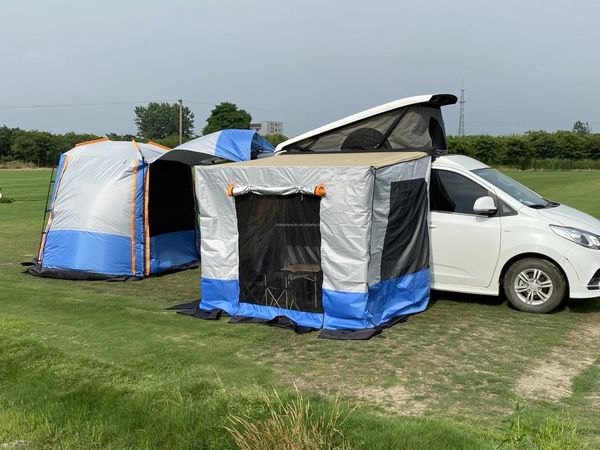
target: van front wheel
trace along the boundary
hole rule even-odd
[[[549,313],[558,307],[564,298],[566,290],[566,283],[564,277],[558,268],[552,263],[546,260],[535,258],[526,258],[515,262],[510,266],[505,275],[503,285],[504,291],[510,303],[518,310],[535,313]]]

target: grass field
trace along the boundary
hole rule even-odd
[[[295,399],[294,385],[309,399],[316,416],[331,412],[335,395],[340,394],[344,408],[358,407],[341,426],[336,443],[354,449],[519,448],[600,448],[600,300],[570,301],[553,315],[522,314],[508,307],[503,299],[436,293],[427,311],[385,332],[385,337],[363,342],[317,340],[315,334],[301,335],[260,325],[202,321],[164,311],[167,306],[199,298],[199,270],[193,270],[134,283],[78,282],[35,278],[23,274],[19,262],[32,260],[39,238],[49,170],[0,170],[0,186],[16,203],[0,205],[0,448],[173,448],[236,448],[225,427],[231,414],[259,421],[269,416],[267,397],[275,387],[285,403]],[[560,201],[600,217],[600,172],[512,172],[508,173],[549,198]]]

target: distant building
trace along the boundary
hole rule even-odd
[[[258,123],[251,123],[249,128],[256,131],[262,135],[283,134],[283,122],[277,121],[265,121]]]

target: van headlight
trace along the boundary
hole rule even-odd
[[[554,225],[550,225],[550,226],[554,233],[562,237],[578,244],[587,248],[596,249],[600,249],[600,236],[577,228]]]

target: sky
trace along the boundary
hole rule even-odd
[[[570,129],[576,120],[588,121],[593,130],[600,131],[600,0],[331,0],[2,0],[0,36],[0,125],[57,132],[135,133],[133,106],[154,101],[176,102],[180,97],[194,113],[199,134],[214,104],[230,100],[251,113],[254,121],[281,120],[289,137],[376,105],[404,97],[430,93],[451,93],[459,96],[462,86],[465,90],[465,133],[512,134],[534,129]],[[443,108],[447,134],[457,134],[459,110],[457,105]]]

